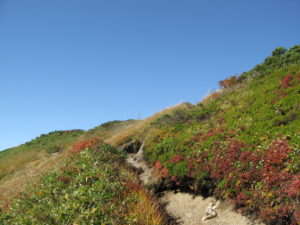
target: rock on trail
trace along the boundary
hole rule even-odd
[[[221,202],[218,208],[216,209],[217,215],[216,217],[203,221],[201,220],[205,215],[206,210],[210,202],[216,200],[212,197],[204,198],[201,196],[195,196],[189,193],[178,192],[174,191],[167,191],[162,195],[164,196],[160,199],[161,203],[166,203],[166,211],[177,220],[178,224],[187,225],[199,225],[203,224],[210,225],[257,225],[258,223],[253,222],[247,218],[233,211],[232,207],[229,202]]]

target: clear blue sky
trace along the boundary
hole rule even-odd
[[[51,0],[46,1],[36,0],[0,0],[0,150],[23,143],[41,134],[56,130],[80,128],[88,129],[110,120],[123,120],[137,117],[140,111],[142,119],[166,107],[185,101],[196,103],[211,89],[217,88],[217,82],[230,75],[247,71],[260,62],[278,46],[290,47],[300,42],[300,0],[132,0]]]

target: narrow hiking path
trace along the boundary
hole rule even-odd
[[[190,193],[183,192],[179,190],[176,191],[172,190],[168,190],[161,193],[158,199],[160,204],[165,205],[166,212],[176,220],[177,224],[184,225],[244,225],[264,225],[256,221],[252,221],[246,217],[234,211],[230,203],[226,201],[224,202],[220,202],[218,206],[215,211],[217,212],[217,216],[207,220],[203,221],[202,220],[206,213],[208,207],[211,202],[216,202],[216,199],[212,197],[205,198],[198,195],[194,195]],[[158,180],[155,178],[153,169],[149,167],[145,160],[143,158],[143,145],[136,154],[128,154],[127,161],[128,163],[137,169],[142,170],[138,177],[144,185],[149,185],[154,183]]]

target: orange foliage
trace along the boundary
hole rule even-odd
[[[157,161],[154,164],[154,168],[158,173],[160,177],[166,178],[170,177],[170,174],[168,169],[164,167],[164,166],[161,162]]]
[[[221,81],[219,81],[219,85],[223,88],[228,88],[238,83],[237,82],[237,81],[235,76],[232,76],[228,78]]]
[[[91,139],[85,140],[83,140],[78,142],[73,145],[71,151],[70,149],[70,153],[77,153],[86,148],[91,146],[97,142],[98,140],[99,142],[99,138],[96,137]]]
[[[154,164],[154,168],[158,170],[160,170],[164,167],[162,163],[159,162],[161,161],[156,161]]]

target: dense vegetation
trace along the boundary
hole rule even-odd
[[[43,175],[39,184],[31,186],[17,198],[10,206],[9,211],[5,212],[0,215],[0,224],[150,224],[163,224],[163,217],[157,211],[154,201],[137,182],[134,177],[124,165],[125,154],[111,146],[96,139],[79,142],[73,145],[71,157],[65,165],[58,171],[47,173]]]
[[[168,115],[164,115],[153,123],[158,129],[147,140],[145,151],[146,157],[155,167],[163,179],[170,181],[177,185],[189,185],[192,189],[199,191],[204,189],[212,190],[214,195],[223,198],[231,198],[236,206],[244,213],[257,213],[262,220],[270,224],[289,224],[295,222],[295,217],[300,214],[299,209],[300,183],[300,46],[296,46],[287,51],[279,47],[265,62],[239,77],[232,77],[219,83],[223,87],[189,110],[180,110]]]

